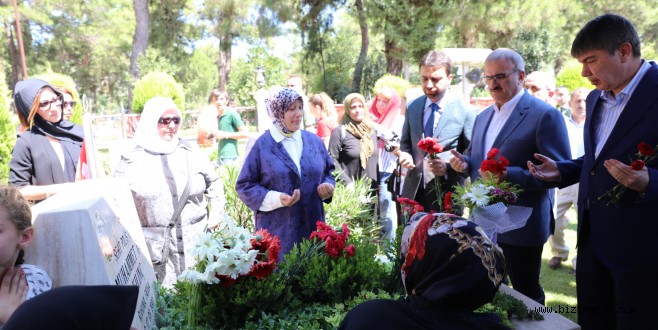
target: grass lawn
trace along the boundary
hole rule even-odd
[[[572,258],[576,256],[576,252],[575,248],[576,244],[577,216],[574,209],[572,208],[566,213],[570,221],[566,229],[565,238],[570,249],[569,254],[569,260],[562,263],[562,267],[555,270],[548,268],[548,262],[552,258],[551,249],[548,241],[543,249],[541,274],[540,281],[544,289],[546,297],[546,306],[552,308],[554,312],[560,312],[559,307],[563,307],[561,315],[577,323],[577,312],[570,313],[572,308],[577,306],[576,289],[576,281],[572,266]]]

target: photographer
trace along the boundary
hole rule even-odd
[[[394,89],[385,86],[376,91],[376,96],[370,108],[370,115],[374,122],[373,126],[377,132],[378,142],[378,163],[379,167],[378,178],[379,187],[378,194],[378,215],[379,223],[382,227],[382,239],[394,239],[394,230],[397,226],[397,220],[393,198],[392,190],[393,173],[396,168],[399,154],[400,138],[404,118],[400,113],[401,98]]]

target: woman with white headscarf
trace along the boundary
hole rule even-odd
[[[135,135],[136,147],[123,156],[114,173],[114,177],[124,177],[130,186],[139,218],[141,222],[157,278],[164,286],[171,287],[176,281],[176,276],[195,263],[189,251],[206,227],[211,228],[216,227],[224,218],[224,197],[222,185],[209,160],[177,135],[182,121],[181,112],[171,98],[155,97],[146,102]],[[182,207],[178,217],[175,217],[176,209]]]
[[[322,141],[317,135],[300,129],[303,119],[303,99],[295,90],[288,88],[276,88],[270,92],[270,96],[265,100],[268,113],[273,120],[273,127],[260,136],[246,158],[236,184],[236,190],[244,203],[255,212],[255,221],[256,229],[265,228],[271,233],[279,237],[281,244],[281,255],[286,253],[303,238],[307,238],[316,228],[316,221],[324,221],[323,201],[328,203],[333,195],[335,183],[333,175],[334,165]]]

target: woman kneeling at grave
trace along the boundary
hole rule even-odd
[[[351,310],[341,324],[340,329],[507,329],[496,314],[474,312],[474,310],[492,300],[505,275],[504,258],[500,249],[494,245],[476,224],[454,215],[440,213],[430,214],[420,212],[414,215],[411,223],[404,231],[401,250],[405,259],[402,269],[402,279],[407,295],[398,301],[381,299],[364,302]]]

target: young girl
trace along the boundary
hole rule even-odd
[[[0,285],[0,325],[5,323],[14,310],[25,300],[51,289],[52,282],[44,270],[36,266],[23,264],[23,251],[31,242],[35,231],[31,226],[31,212],[30,205],[17,189],[0,185],[0,276],[1,280]]]

